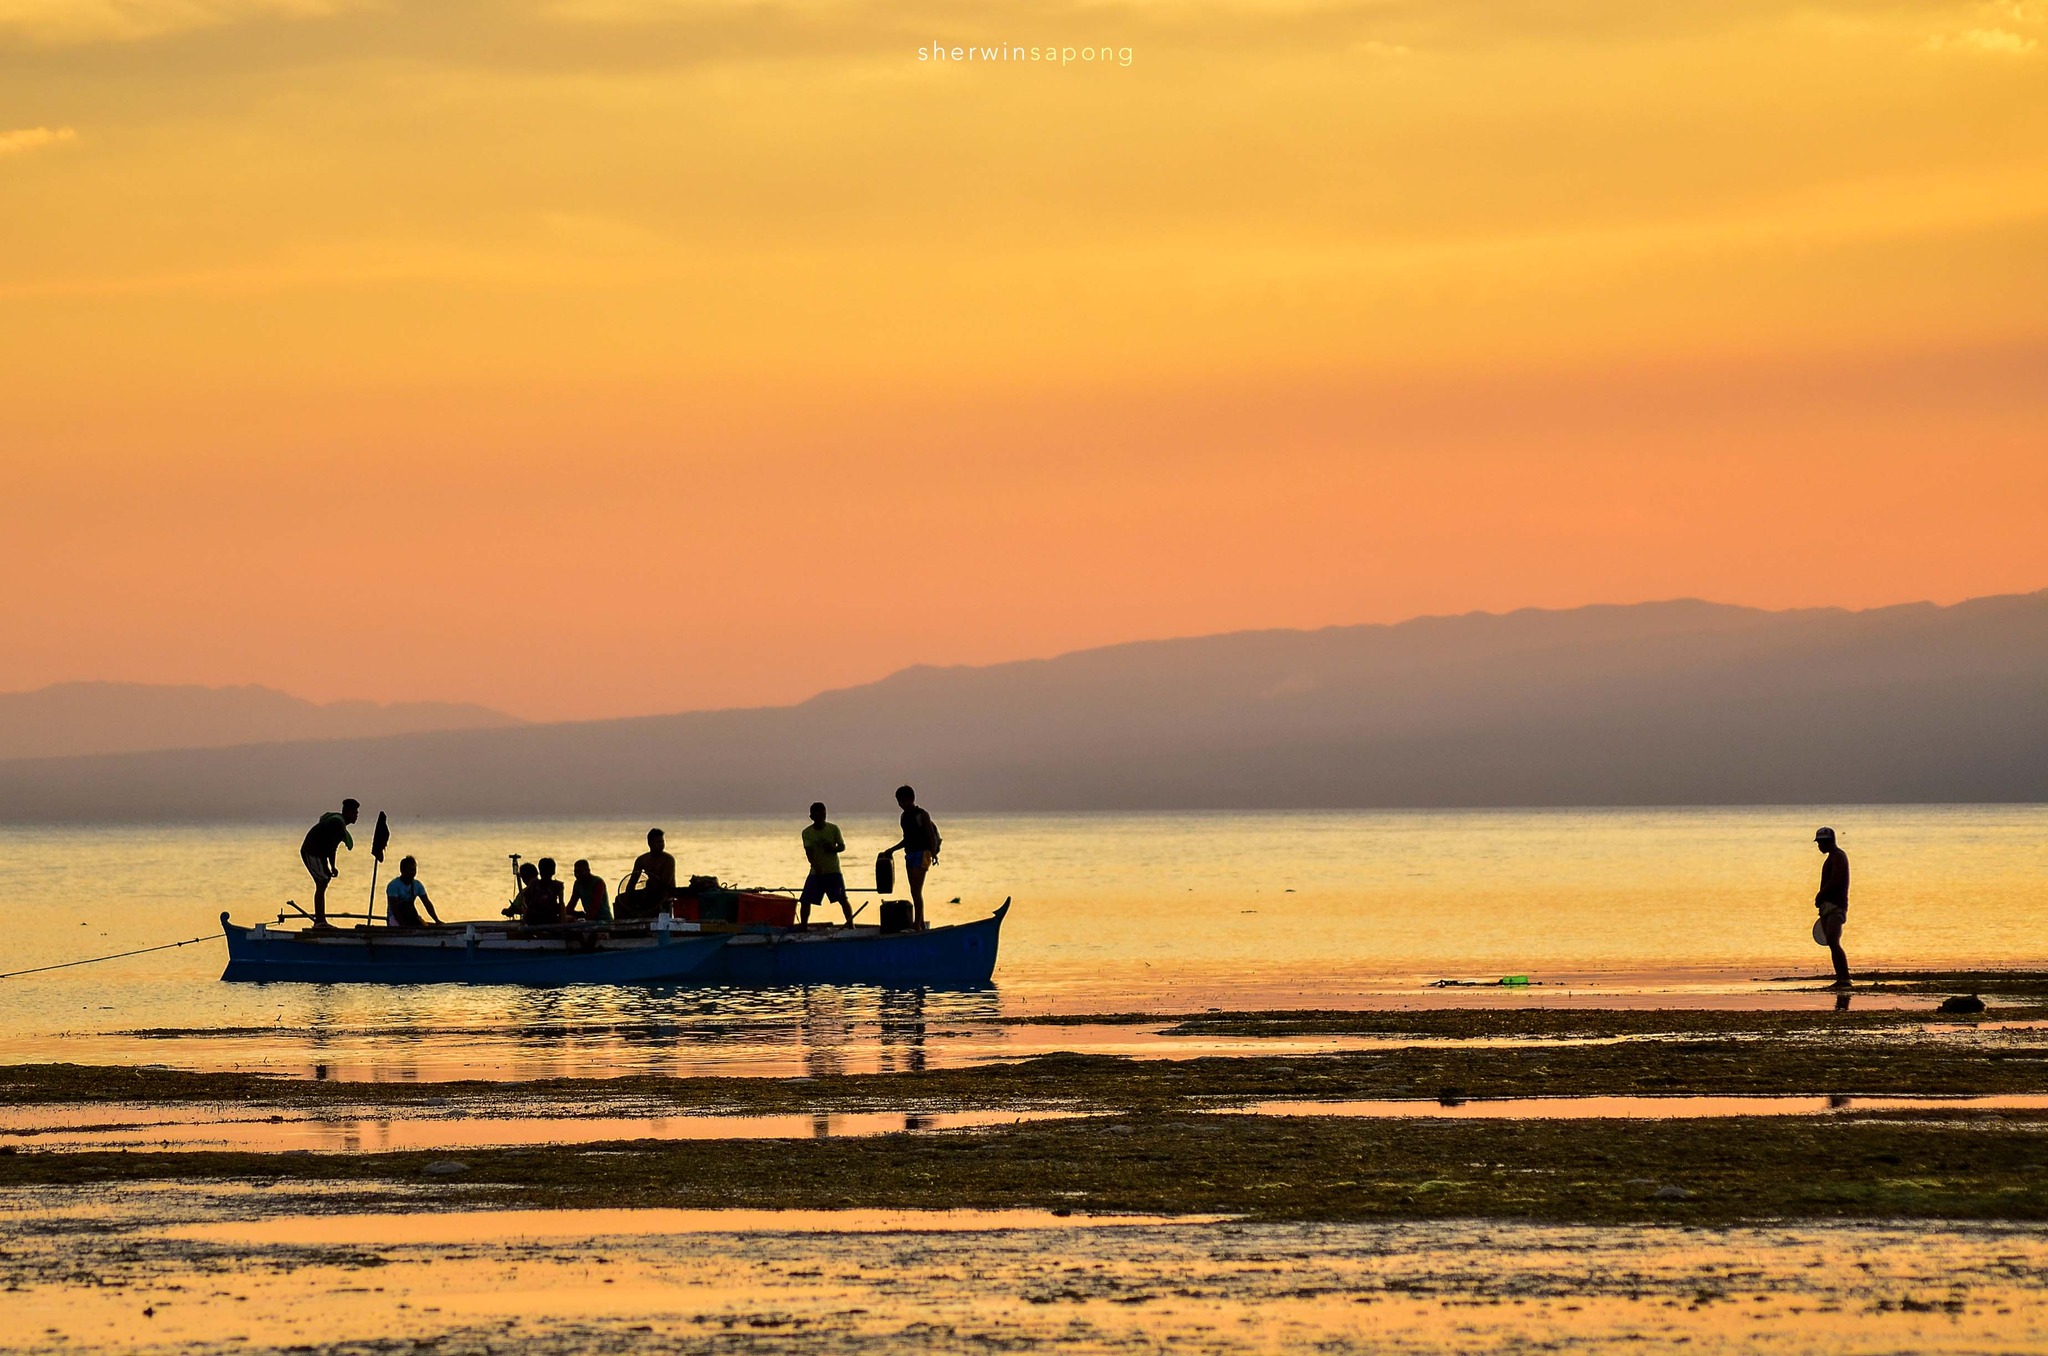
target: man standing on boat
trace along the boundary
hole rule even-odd
[[[854,919],[838,855],[846,850],[842,835],[837,826],[827,821],[824,802],[811,804],[809,813],[812,823],[801,832],[801,841],[809,863],[809,872],[800,897],[800,925],[807,927],[811,908],[829,898],[841,907],[847,925],[851,926]]]
[[[676,865],[673,856],[665,850],[665,835],[660,828],[652,828],[647,833],[648,851],[636,858],[631,873],[617,900],[617,914],[620,919],[654,917],[676,895]]]
[[[896,798],[902,812],[900,819],[903,836],[899,843],[886,850],[889,855],[900,849],[904,851],[906,871],[913,902],[913,925],[920,930],[925,928],[924,904],[922,895],[923,883],[940,850],[941,841],[939,833],[929,814],[915,803],[915,790],[906,784],[897,789]]]
[[[337,878],[336,851],[342,847],[354,849],[349,827],[359,818],[359,803],[354,799],[345,799],[339,812],[326,812],[304,837],[301,850],[302,861],[313,881],[315,886],[313,919],[315,926],[325,926],[325,894],[328,883]]]
[[[1815,897],[1815,905],[1819,913],[1819,929],[1830,950],[1836,979],[1831,988],[1845,991],[1851,988],[1848,962],[1840,941],[1846,919],[1850,874],[1848,857],[1837,845],[1835,830],[1823,826],[1815,832],[1816,847],[1825,857],[1819,890]]]

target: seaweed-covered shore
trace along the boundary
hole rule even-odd
[[[1479,1217],[1590,1224],[1641,1221],[1728,1224],[1769,1219],[2048,1220],[2048,1118],[2006,1114],[1904,1116],[1875,1113],[1821,1118],[1730,1118],[1705,1121],[1391,1121],[1198,1114],[1107,1116],[970,1131],[836,1140],[656,1141],[464,1151],[460,1154],[22,1153],[0,1156],[0,1188],[204,1180],[359,1187],[322,1197],[326,1209],[381,1207],[392,1183],[436,1183],[433,1199],[410,1199],[408,1209],[468,1206],[748,1208],[758,1209],[1027,1207],[1087,1211],[1236,1215],[1261,1219],[1360,1220]]]
[[[2048,1031],[1996,1023],[2028,1009],[1994,1007],[1991,1023],[1930,1023],[1924,1009],[1873,1013],[1544,1009],[1354,1013],[1215,1013],[1171,1019],[1183,1031],[1360,1030],[1404,1039],[1369,1051],[1148,1060],[1066,1053],[970,1068],[798,1078],[586,1078],[519,1082],[351,1083],[129,1067],[18,1065],[0,1069],[0,1107],[23,1111],[104,1104],[218,1106],[225,1116],[267,1107],[421,1115],[759,1114],[1020,1109],[1080,1113],[1072,1119],[856,1139],[648,1140],[426,1152],[356,1153],[34,1151],[32,1140],[0,1156],[0,1188],[181,1180],[324,1183],[373,1195],[395,1184],[432,1184],[431,1201],[555,1206],[1006,1207],[1228,1214],[1274,1219],[1510,1218],[1591,1223],[1654,1219],[1716,1224],[1763,1218],[1912,1218],[2048,1220],[2048,1114],[1969,1108],[1913,1113],[1855,1107],[1828,1115],[1671,1120],[1569,1119],[1402,1120],[1224,1114],[1249,1102],[1701,1095],[1970,1096],[2048,1093]]]

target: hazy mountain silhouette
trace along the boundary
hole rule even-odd
[[[1106,647],[1051,659],[973,668],[919,668],[786,707],[303,744],[0,764],[0,820],[302,818],[348,794],[404,815],[599,813],[633,815],[800,810],[820,796],[842,810],[889,806],[889,790],[906,779],[937,809],[1230,808],[2048,800],[2048,592],[1939,606],[1773,612],[1692,601],[1421,619],[1397,625],[1257,632]]]
[[[476,705],[460,703],[379,703],[351,700],[320,705],[262,686],[215,687],[107,682],[70,682],[26,692],[0,694],[0,759],[51,757],[389,735],[448,729],[500,727],[519,723],[511,716]]]

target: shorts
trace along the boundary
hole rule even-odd
[[[811,870],[802,891],[800,902],[806,906],[815,905],[828,898],[833,902],[845,906],[849,904],[843,873]]]
[[[919,850],[905,850],[906,869],[911,872],[921,873],[927,871],[933,863],[933,855]]]
[[[316,885],[330,882],[338,878],[338,871],[325,859],[308,852],[302,854],[302,862]]]
[[[1830,905],[1820,909],[1818,919],[1820,931],[1828,944],[1838,944],[1846,921],[1847,908],[1840,908]]]

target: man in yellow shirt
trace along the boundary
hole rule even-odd
[[[840,905],[848,925],[852,924],[854,915],[849,903],[839,859],[846,847],[840,829],[826,820],[826,806],[821,801],[810,806],[811,824],[802,830],[801,839],[810,869],[800,900],[800,926],[807,926],[811,908],[827,898]]]

